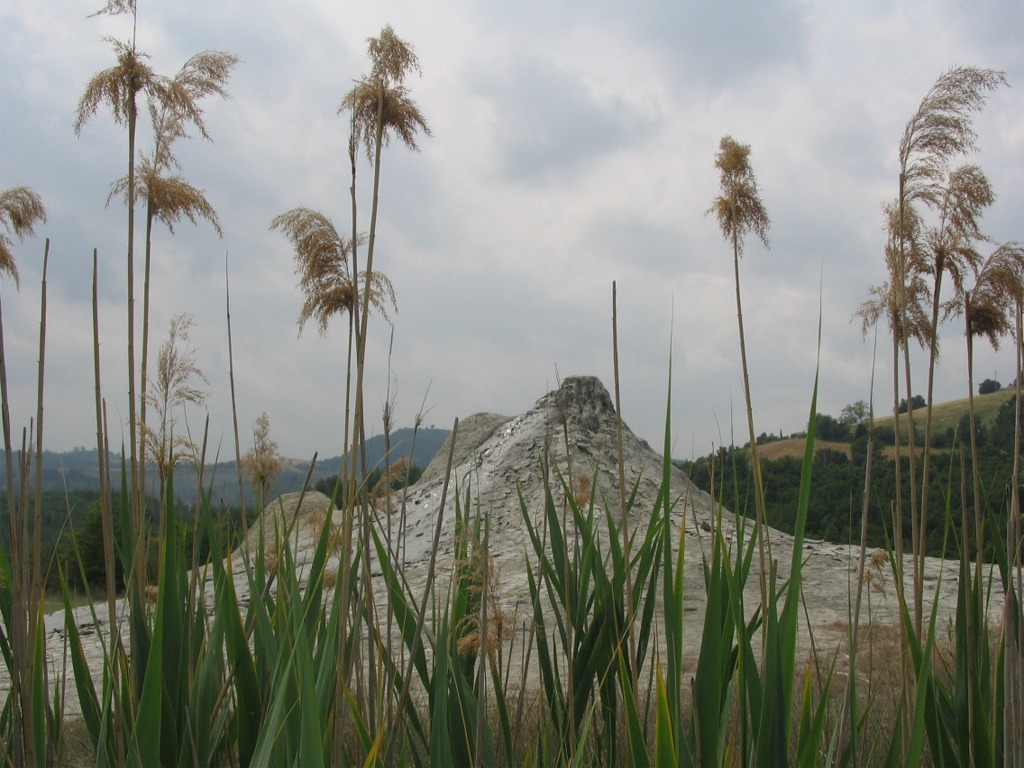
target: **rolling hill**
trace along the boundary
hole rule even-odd
[[[969,398],[964,398],[937,404],[933,408],[933,435],[942,435],[950,429],[955,431],[969,411]],[[1000,409],[1016,392],[1012,389],[1003,389],[996,392],[984,395],[976,395],[974,399],[976,417],[980,425],[987,427],[994,422]],[[805,437],[793,437],[787,439],[775,440],[759,446],[758,452],[761,460],[772,461],[785,457],[802,458],[805,444]],[[849,442],[839,442],[816,440],[815,452],[828,449],[842,453],[849,457],[851,455]],[[924,435],[924,409],[914,409],[915,426],[919,434]],[[892,416],[875,418],[876,429],[893,429],[894,420]],[[904,435],[909,421],[906,413],[900,415],[901,430]],[[885,455],[892,456],[892,447],[883,449]]]
[[[81,448],[66,452],[43,451],[43,490],[61,492],[69,490],[99,490],[98,452]],[[422,428],[417,431],[413,445],[413,428],[401,428],[391,434],[391,455],[396,459],[412,455],[413,464],[425,468],[443,444],[449,433],[446,429]],[[274,488],[275,495],[300,490],[308,474],[311,485],[321,478],[335,476],[342,464],[343,456],[318,460],[310,473],[312,457],[304,459],[284,458]],[[203,485],[210,491],[213,504],[237,505],[239,496],[236,462],[215,462],[204,469]],[[198,491],[198,478],[194,468],[186,464],[178,468],[174,480],[176,498],[182,500],[194,499]],[[383,463],[385,454],[385,436],[377,435],[366,440],[367,465],[370,469]],[[110,453],[108,460],[115,486],[121,465],[121,454]],[[147,465],[147,486],[152,495],[157,496],[155,468]],[[0,461],[0,478],[6,478],[5,464]],[[250,490],[246,485],[247,502],[251,501]]]

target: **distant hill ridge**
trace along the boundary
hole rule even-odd
[[[969,410],[969,397],[933,404],[933,433],[937,434],[951,427],[955,429],[959,423],[961,418],[967,415]],[[988,426],[995,420],[1000,408],[1015,395],[1016,391],[1012,386],[987,394],[974,396],[975,413],[979,423]],[[892,403],[891,399],[888,403],[889,416],[882,415],[881,410],[884,406],[880,406],[875,421],[876,426],[892,428],[894,421],[891,413]],[[923,434],[925,408],[915,407],[913,411],[916,428]],[[901,428],[905,429],[907,424],[907,416],[904,412],[900,417]]]
[[[78,448],[65,452],[43,451],[43,490],[61,492],[68,490],[99,490],[97,453],[95,449]],[[407,457],[412,453],[414,465],[425,469],[441,449],[451,430],[428,428],[413,429],[406,427],[394,431],[390,438],[392,460]],[[205,471],[205,485],[212,490],[213,503],[238,504],[238,483],[234,460],[208,465]],[[282,494],[300,490],[310,468],[311,457],[284,459],[274,492]],[[957,424],[968,408],[968,400],[964,398],[934,405],[934,432],[939,433]],[[975,406],[979,421],[987,425],[993,421],[999,409],[1015,393],[1011,387],[989,394],[975,396]],[[193,469],[185,464],[175,473],[175,493],[182,500],[194,498],[197,493],[197,478]],[[803,438],[779,441],[771,448],[761,448],[766,458],[778,458],[784,455],[802,456]],[[319,459],[310,477],[311,484],[322,478],[336,475],[342,464],[343,456]],[[382,434],[367,439],[367,465],[369,469],[384,463],[385,440]],[[109,463],[115,482],[121,461],[121,453],[110,453]],[[151,492],[156,496],[154,468],[147,467],[147,479]],[[892,416],[877,415],[875,422],[878,427],[892,426]],[[845,444],[821,444],[816,447],[849,452]],[[923,409],[915,409],[917,427],[923,431]],[[5,464],[0,461],[0,478],[6,478]],[[250,490],[246,487],[247,501]],[[905,413],[900,420],[905,423]]]
[[[956,430],[961,422],[969,414],[969,399],[965,398],[934,404],[932,418],[932,434],[937,437],[944,434],[950,429]],[[978,424],[987,428],[995,422],[1000,410],[1015,394],[1013,387],[982,395],[974,395],[975,414]],[[758,451],[762,460],[775,460],[786,457],[799,459],[804,453],[805,437],[798,436],[773,441],[760,445]],[[815,453],[828,449],[842,453],[849,457],[851,453],[850,441],[833,442],[816,439],[815,444]],[[923,440],[925,425],[925,408],[918,407],[913,409],[915,428],[919,437]],[[892,430],[894,422],[892,415],[876,415],[874,423],[876,428]],[[907,413],[900,414],[900,426],[905,439],[908,424]],[[890,458],[894,456],[894,446],[884,446],[883,453]]]
[[[43,490],[61,492],[68,490],[99,490],[98,452],[94,449],[79,448],[66,452],[43,451]],[[392,461],[411,456],[414,464],[422,468],[428,465],[448,437],[450,430],[433,428],[400,428],[390,435]],[[235,461],[210,464],[204,469],[204,486],[212,491],[211,498],[214,504],[236,505],[238,501],[238,481]],[[284,458],[273,493],[282,494],[300,490],[310,470],[312,456],[302,459]],[[181,465],[174,475],[175,496],[183,501],[197,496],[198,484],[195,470],[189,465]],[[335,476],[342,465],[343,456],[318,459],[309,478],[311,485],[321,478]],[[384,463],[385,439],[382,434],[366,440],[367,468],[371,469]],[[108,459],[112,477],[116,483],[121,464],[121,453],[110,453]],[[152,494],[156,496],[156,471],[151,465],[147,465],[147,484]],[[0,478],[6,479],[5,463],[0,462]],[[246,486],[247,502],[251,501],[250,489]]]

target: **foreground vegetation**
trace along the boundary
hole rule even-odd
[[[715,159],[723,189],[711,206],[733,255],[750,453],[727,453],[707,471],[715,502],[711,534],[698,562],[689,562],[675,521],[688,525],[687,498],[670,484],[672,415],[667,404],[660,493],[652,510],[640,510],[625,484],[620,446],[618,503],[582,493],[558,470],[561,446],[552,445],[537,467],[546,484],[541,509],[521,500],[522,520],[532,545],[525,562],[531,616],[515,659],[494,591],[489,527],[469,488],[443,488],[425,585],[409,586],[398,555],[403,527],[391,527],[392,483],[374,500],[367,485],[363,388],[370,307],[383,314],[395,305],[389,281],[373,266],[382,150],[394,136],[411,149],[428,128],[404,81],[419,65],[411,46],[386,27],[368,45],[371,67],[340,103],[351,124],[352,236],[342,236],[326,216],[298,207],[272,221],[292,245],[306,301],[300,320],[348,319],[344,462],[332,495],[342,511],[340,527],[325,514],[312,558],[301,568],[291,520],[252,546],[231,550],[209,492],[200,493],[183,520],[173,476],[183,461],[204,477],[206,445],[174,433],[175,413],[204,399],[181,318],[147,374],[148,313],[143,311],[142,364],[135,368],[133,331],[128,334],[129,442],[121,467],[100,467],[99,511],[105,599],[86,599],[91,625],[104,624],[100,669],[91,670],[70,587],[73,571],[87,584],[81,545],[74,560],[42,560],[41,489],[46,316],[44,256],[37,416],[22,452],[13,451],[0,325],[9,540],[0,551],[0,647],[8,683],[0,710],[0,755],[6,765],[49,765],[70,760],[66,702],[77,697],[95,765],[918,765],[1020,765],[1024,760],[1019,495],[982,494],[977,418],[971,402],[968,437],[955,446],[960,481],[941,480],[931,513],[931,366],[922,468],[904,448],[896,421],[893,488],[909,489],[871,508],[877,443],[868,419],[861,492],[845,519],[859,523],[859,575],[850,591],[843,653],[801,655],[802,557],[816,482],[817,382],[810,386],[808,423],[796,495],[784,501],[795,540],[788,564],[766,548],[765,526],[773,521],[770,478],[758,459],[742,323],[738,264],[746,233],[767,244],[768,216],[757,192],[749,147],[726,136]],[[914,339],[929,347],[934,367],[941,275],[951,264],[969,347],[975,335],[1013,336],[1021,369],[1022,258],[1003,246],[985,263],[971,250],[987,181],[948,162],[973,146],[968,116],[1002,80],[1000,73],[961,67],[945,74],[923,101],[901,142],[899,197],[889,210],[888,280],[863,311],[867,322],[886,321],[893,338],[894,415],[900,399],[901,352],[910,446],[916,443],[907,346]],[[133,256],[135,203],[146,200],[148,265],[152,222],[214,217],[188,189],[171,209],[159,194],[171,142],[202,126],[199,98],[221,94],[234,56],[194,57],[175,79],[156,76],[133,39],[114,44],[118,64],[90,81],[80,106],[78,127],[105,102],[128,129],[128,176],[118,187],[128,204],[128,323],[134,329]],[[888,567],[899,586],[909,558],[911,595],[899,590],[901,620],[887,664],[873,662],[877,633],[862,605],[870,574]],[[925,603],[923,560],[934,532],[941,533],[941,551],[959,562],[955,630],[939,643],[937,605]],[[265,415],[244,458],[236,430],[236,467],[246,466],[261,503],[278,460]],[[46,664],[54,641],[44,622],[43,586],[53,572],[64,589],[65,637],[57,669]],[[157,145],[135,176],[135,132],[139,96],[149,97]],[[356,169],[360,148],[374,167],[369,233],[358,232]],[[701,572],[706,609],[701,624],[684,620],[685,569]],[[97,324],[94,316],[97,444],[99,457],[109,456]],[[877,519],[892,534],[881,557],[867,559],[868,536]],[[1009,489],[1019,487],[1020,406],[1011,414],[1014,443]],[[162,481],[156,505],[144,496],[147,454]],[[443,564],[437,543],[445,525],[457,531],[455,550]],[[1001,624],[989,625],[990,599],[1007,594]],[[685,633],[700,635],[696,658],[683,657]],[[134,3],[110,2],[103,12],[135,14]],[[613,286],[613,359],[619,363]],[[15,218],[15,236],[32,232]]]

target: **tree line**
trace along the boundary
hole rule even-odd
[[[44,491],[41,495],[40,527],[42,560],[46,563],[45,586],[50,593],[59,593],[60,587],[57,566],[61,566],[70,586],[75,590],[104,589],[106,574],[103,546],[102,508],[99,490],[70,490],[66,491]],[[218,539],[232,547],[239,545],[249,525],[256,521],[261,511],[259,506],[222,505],[201,520],[195,504],[175,500],[175,516],[194,566],[207,563],[210,537],[197,535],[201,525],[209,526]],[[404,457],[386,468],[378,466],[369,471],[360,488],[365,489],[371,499],[382,498],[387,491],[396,492],[418,481],[424,470]],[[157,528],[158,520],[154,511],[160,509],[160,499],[150,498],[147,503],[149,540],[145,560],[151,583],[155,583],[159,562],[160,537]],[[344,482],[334,476],[320,478],[311,489],[339,499],[345,499]],[[0,544],[8,551],[10,546],[7,509],[0,508]],[[115,558],[115,582],[119,591],[124,588],[121,558]],[[122,531],[119,517],[115,514],[113,521],[115,547],[121,545]]]
[[[818,413],[816,420],[816,437],[821,441],[847,443],[850,454],[828,447],[815,451],[810,506],[806,535],[838,543],[858,544],[860,518],[869,443],[873,452],[868,505],[868,547],[893,547],[893,533],[890,523],[890,506],[897,495],[909,504],[909,456],[902,454],[898,494],[896,465],[891,454],[895,433],[891,427],[876,428],[870,443],[868,425]],[[990,557],[1005,521],[1013,469],[1016,396],[1007,399],[990,425],[975,425],[985,513],[984,532],[994,533],[982,541]],[[724,448],[696,460],[675,462],[699,488],[713,494],[728,510],[752,510],[754,481],[748,446]],[[937,470],[929,480],[929,496],[940,509],[948,509],[957,520],[965,503],[961,493],[962,481],[970,482],[970,467],[961,463],[961,453],[970,453],[969,420],[965,413],[958,427],[932,437]],[[801,459],[788,456],[772,460],[760,459],[767,523],[772,527],[791,534],[794,528],[801,475]],[[952,531],[946,540],[946,514],[930,517],[924,539],[928,556],[952,556],[961,531]],[[780,438],[763,436],[757,441],[763,444]],[[904,530],[904,543],[910,544],[910,530]],[[977,531],[967,531],[973,547]]]

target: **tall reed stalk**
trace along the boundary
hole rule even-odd
[[[1004,704],[1003,721],[1004,743],[1003,747],[1005,764],[1017,768],[1024,765],[1024,674],[1024,606],[1022,576],[1022,539],[1020,493],[1020,468],[1022,405],[1022,372],[1024,368],[1024,323],[1022,319],[1022,302],[1018,301],[1014,311],[1016,367],[1017,372],[1014,432],[1014,458],[1009,507],[1006,526],[1006,550],[1008,563],[1002,626],[1004,653]]]
[[[739,261],[743,251],[745,234],[753,233],[767,249],[770,221],[759,194],[757,182],[749,160],[750,147],[735,141],[731,136],[721,138],[719,151],[714,162],[721,173],[722,194],[708,211],[715,214],[724,237],[730,242],[733,254],[735,292],[741,363],[750,452],[750,460],[753,473],[759,561],[759,574],[762,610],[767,610],[768,598],[768,545],[761,472],[754,426],[752,400],[749,380],[740,285]]]
[[[923,481],[921,508],[917,507],[917,484],[909,342],[916,331],[909,319],[910,312],[921,312],[916,297],[908,288],[918,274],[919,262],[913,260],[911,222],[915,207],[922,206],[942,212],[945,197],[943,192],[951,161],[976,149],[977,137],[973,129],[972,116],[983,108],[989,92],[1006,83],[1005,73],[972,67],[955,67],[942,74],[926,94],[904,129],[899,145],[899,161],[898,194],[895,207],[898,258],[894,275],[900,323],[894,330],[900,337],[904,355],[904,377],[906,386],[907,418],[910,435],[910,484],[914,585],[914,613],[917,632],[921,634],[923,615],[923,570],[927,515],[927,478]],[[923,270],[935,274],[931,306],[937,306],[942,273],[945,267],[943,255],[956,259],[956,250],[940,248],[930,269],[926,265]],[[936,323],[918,338],[931,348],[929,372],[931,378],[937,352]],[[972,216],[978,215],[976,208],[960,219],[965,234],[971,235]]]
[[[848,722],[850,735],[850,756],[853,764],[857,764],[858,731],[857,660],[860,647],[860,623],[863,594],[867,570],[867,541],[874,446],[874,377],[875,371],[873,362],[869,389],[870,395],[868,415],[868,437],[865,460],[864,481],[860,513],[859,547],[856,574],[857,584],[853,607],[851,612],[846,694],[843,705],[845,717],[840,718],[838,737],[837,742],[842,745]],[[870,619],[870,592],[868,613]],[[877,328],[874,340],[877,344]]]

